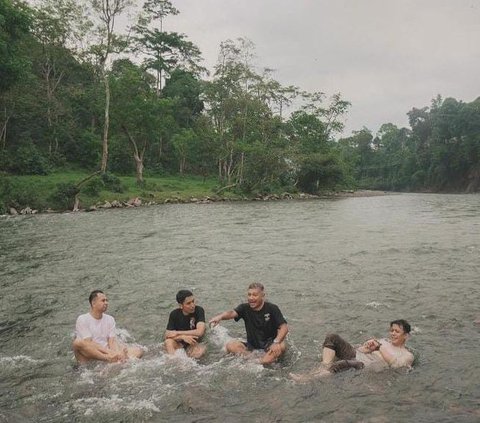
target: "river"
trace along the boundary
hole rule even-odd
[[[480,393],[479,326],[472,322],[480,316],[480,196],[474,195],[397,194],[382,196],[325,200],[169,205],[88,213],[0,217],[0,422],[367,422],[480,422]],[[209,318],[244,301],[247,285],[254,280],[264,282],[269,300],[279,305],[290,325],[289,349],[283,360],[267,369],[251,361],[225,355],[221,349],[227,339],[244,335],[243,322],[227,321],[207,334],[208,352],[198,363],[183,356],[166,357],[162,349],[162,335],[178,289],[191,288]],[[337,332],[355,344],[371,336],[387,335],[390,320],[406,318],[414,328],[408,343],[416,357],[413,370],[351,371],[305,384],[296,384],[288,378],[289,372],[305,372],[318,362],[322,340],[327,332]],[[144,359],[124,364],[98,364],[76,369],[70,347],[76,316],[88,311],[88,294],[95,288],[104,289],[110,300],[109,313],[116,318],[120,338],[147,347]]]

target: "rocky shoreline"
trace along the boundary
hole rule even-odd
[[[317,195],[304,193],[298,193],[292,194],[287,192],[280,194],[274,194],[258,195],[254,197],[238,196],[240,197],[230,198],[215,196],[206,196],[201,198],[191,197],[187,199],[176,197],[168,198],[162,201],[146,201],[139,197],[136,197],[126,201],[113,200],[95,204],[85,208],[80,208],[72,210],[58,210],[48,209],[41,211],[29,207],[19,210],[12,207],[9,209],[9,213],[2,216],[13,216],[43,214],[47,213],[84,212],[92,212],[107,209],[135,208],[140,207],[167,204],[187,204],[191,203],[198,204],[206,204],[218,202],[253,201],[269,201],[292,200],[306,200],[325,199],[349,197],[362,197],[381,196],[390,194],[384,191],[372,191],[368,190],[352,191],[345,191],[322,193]]]

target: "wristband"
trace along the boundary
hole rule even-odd
[[[273,344],[279,344],[280,342],[276,339],[274,339],[273,342]]]
[[[374,351],[379,351],[379,350],[382,345],[379,341],[378,343],[378,346],[376,347]]]

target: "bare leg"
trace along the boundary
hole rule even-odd
[[[241,341],[235,340],[233,341],[229,341],[226,345],[225,347],[228,353],[230,353],[238,355],[249,355],[250,353],[247,348]]]
[[[279,357],[285,353],[286,349],[286,342],[282,342],[279,344],[281,348],[281,352],[279,353],[275,353],[269,349],[265,354],[260,360],[260,363],[264,365],[270,364],[278,360]]]
[[[326,365],[330,365],[335,359],[335,350],[332,349],[327,347],[324,347],[322,351],[322,364]]]
[[[73,351],[78,362],[81,364],[85,363],[91,360],[97,360],[111,362],[121,361],[121,355],[116,352],[103,347],[95,342],[90,340],[75,339],[72,344]]]
[[[175,340],[170,338],[169,338],[165,340],[165,348],[167,353],[172,355],[173,354],[179,349],[183,348],[183,345]]]
[[[199,359],[200,358],[205,354],[206,350],[206,346],[202,344],[197,344],[195,345],[189,346],[186,351],[188,356],[195,359]]]
[[[127,344],[126,349],[128,351],[126,351],[128,358],[132,359],[133,358],[137,359],[141,358],[144,354],[144,350],[140,347],[136,346],[128,346]]]

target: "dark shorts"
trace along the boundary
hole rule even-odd
[[[263,348],[257,348],[247,342],[241,341],[247,349],[249,351],[261,350],[267,352],[267,351],[273,343],[273,340],[269,340],[265,343],[265,347]]]
[[[332,363],[329,370],[335,373],[346,370],[352,368],[358,369],[363,368],[364,364],[356,360],[356,350],[352,345],[336,334],[330,334],[326,336],[322,347],[331,349],[335,351],[335,355],[338,360]]]

